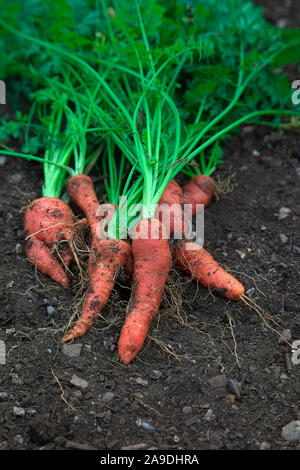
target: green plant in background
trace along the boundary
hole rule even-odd
[[[159,131],[161,143],[156,146],[175,157],[168,165],[177,160],[184,160],[171,167],[191,175],[199,172],[211,174],[222,160],[223,142],[245,122],[281,126],[283,116],[297,114],[299,107],[292,106],[290,83],[282,71],[284,65],[299,61],[300,30],[281,29],[266,22],[260,9],[249,2],[238,0],[219,1],[215,0],[185,2],[177,0],[131,2],[127,1],[28,0],[28,2],[8,1],[3,25],[15,26],[19,32],[41,39],[27,42],[22,36],[9,32],[4,27],[1,39],[1,77],[9,82],[8,95],[18,111],[20,96],[30,101],[30,94],[42,85],[44,79],[56,77],[58,87],[66,89],[65,70],[66,52],[75,73],[82,74],[83,62],[95,71],[92,75],[85,65],[83,81],[97,81],[105,103],[106,122],[111,128],[125,127],[126,136],[134,131],[126,115],[118,110],[125,106],[131,120],[143,90],[144,95],[136,115],[140,127],[139,138],[143,145],[148,141],[148,155],[152,158],[149,142],[154,143],[159,116],[158,107],[151,109],[151,124],[149,111],[157,93],[164,93],[173,104],[168,117],[163,117],[164,129]],[[1,141],[12,137],[19,138],[27,115],[25,110],[21,120],[19,115],[14,122],[6,117],[0,130]],[[171,142],[180,119],[180,152],[175,156]],[[33,135],[28,151],[35,154],[39,147],[38,138]],[[124,135],[116,134],[113,138],[118,147],[124,147]],[[44,46],[43,41],[65,51],[62,55]],[[111,98],[101,80],[103,76],[117,100]],[[166,98],[161,99],[161,108],[167,105]],[[266,121],[268,115],[275,118]],[[193,163],[184,165],[185,160]]]

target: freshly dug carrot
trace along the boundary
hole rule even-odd
[[[203,286],[212,289],[216,289],[219,293],[232,300],[240,300],[244,294],[245,290],[243,285],[231,275],[224,270],[205,249],[195,242],[185,241],[182,245],[177,248],[175,255],[175,261],[177,265]]]
[[[126,241],[113,239],[98,240],[95,236],[92,242],[91,253],[88,264],[89,286],[85,298],[82,312],[73,329],[66,334],[61,341],[64,343],[78,337],[84,335],[91,326],[94,320],[99,317],[100,313],[110,297],[116,278],[121,267],[126,264],[131,256],[131,247]]]
[[[128,365],[135,357],[143,346],[149,328],[159,309],[164,288],[171,265],[171,254],[169,244],[164,227],[158,219],[152,218],[147,219],[143,219],[136,225],[136,236],[132,241],[132,252],[134,265],[133,270],[133,277],[132,294],[130,302],[131,309],[127,316],[120,335],[118,345],[118,351],[120,359],[124,365]]]
[[[71,198],[80,207],[87,217],[91,233],[91,249],[88,264],[87,273],[89,277],[89,286],[85,298],[82,312],[73,329],[64,335],[61,341],[64,343],[80,336],[84,335],[91,326],[93,322],[100,314],[111,294],[117,276],[121,267],[124,266],[126,271],[130,271],[132,265],[131,254],[131,247],[125,240],[111,239],[103,239],[101,228],[101,218],[105,218],[105,213],[100,217],[97,216],[100,205],[95,192],[92,180],[89,176],[83,175],[76,175],[70,179],[67,186],[67,190]],[[106,205],[112,208],[117,207],[113,205]]]
[[[34,236],[29,239],[26,248],[26,254],[28,259],[39,271],[48,276],[53,280],[64,287],[68,288],[69,282],[66,273],[63,268],[58,259],[59,258],[55,258],[53,254],[46,244],[35,236]]]
[[[167,186],[157,206],[155,217],[169,225],[170,234],[184,233],[183,207],[184,201],[183,191],[180,185],[173,179]]]
[[[67,275],[57,258],[53,255],[52,251],[58,243],[64,240],[72,242],[74,218],[73,214],[69,206],[60,199],[51,197],[43,197],[35,200],[27,207],[25,215],[24,228],[24,233],[27,239],[26,252],[28,259],[42,272],[63,286],[68,287],[69,283]],[[71,247],[64,244],[61,250],[61,257],[66,267],[70,264],[73,258]]]
[[[183,204],[184,200],[183,196],[183,192],[181,186],[173,179],[172,179],[164,191],[159,202],[159,204],[165,203],[169,204],[176,203]]]
[[[207,175],[197,175],[192,178],[183,186],[182,191],[183,189],[184,203],[192,205],[192,215],[195,215],[197,211],[197,204],[203,204],[205,208],[209,205],[213,197],[215,189],[215,183],[211,177]]]
[[[94,185],[92,180],[88,175],[79,174],[81,175],[76,175],[70,178],[67,184],[67,191],[70,197],[84,213],[88,221],[89,225],[92,235],[96,235],[97,225],[99,221],[97,218],[97,211],[100,204],[94,189]]]

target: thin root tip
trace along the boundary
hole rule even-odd
[[[128,351],[124,352],[123,353],[119,351],[119,357],[123,365],[127,366],[136,356],[136,354],[128,353]]]
[[[132,359],[120,358],[123,365],[128,366],[126,365],[130,365],[129,364],[133,358]]]
[[[72,332],[68,333],[65,335],[64,336],[61,340],[62,345],[63,344],[70,341],[75,338]]]

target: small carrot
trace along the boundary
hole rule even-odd
[[[62,240],[66,240],[71,243],[73,234],[72,225],[74,222],[74,217],[70,207],[60,199],[52,197],[43,197],[35,200],[27,207],[25,215],[24,228],[24,233],[27,239],[26,250],[27,258],[42,272],[60,284],[64,287],[68,287],[69,283],[67,275],[57,258],[53,255],[52,251]],[[67,267],[71,263],[73,256],[72,251],[69,245],[64,245],[61,251],[61,256],[64,263]]]
[[[215,189],[215,183],[211,177],[207,175],[197,175],[192,178],[183,186],[182,191],[183,189],[184,203],[192,205],[192,215],[195,215],[197,211],[197,204],[203,204],[205,208],[209,205],[213,197]]]
[[[143,346],[148,331],[152,322],[156,315],[160,305],[165,284],[171,265],[171,253],[164,226],[158,219],[152,218],[147,219],[143,219],[136,225],[136,236],[132,239],[133,271],[133,279],[132,294],[130,302],[131,310],[127,316],[120,335],[118,345],[118,351],[120,359],[124,365],[128,365],[135,357]]]
[[[95,192],[92,180],[89,176],[83,175],[75,175],[68,181],[67,190],[72,199],[83,211],[87,217],[91,233],[91,249],[88,264],[87,273],[89,277],[89,286],[85,296],[83,308],[82,312],[73,329],[64,335],[61,341],[64,343],[80,336],[84,335],[91,326],[95,318],[99,317],[102,310],[109,298],[115,283],[115,280],[122,265],[130,271],[131,259],[131,246],[124,240],[102,238],[101,224],[99,224],[104,216],[98,217],[97,215],[100,205]],[[111,205],[112,209],[117,206]]]
[[[227,298],[233,300],[240,300],[244,294],[245,290],[243,285],[231,275],[224,270],[205,249],[195,242],[186,241],[177,248],[175,255],[175,261],[177,265],[203,286],[211,289],[215,289]]]

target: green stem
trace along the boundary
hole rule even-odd
[[[185,162],[173,165],[173,169],[168,172],[168,178],[171,179],[177,175],[184,167],[186,163],[192,160],[196,156],[203,150],[211,145],[223,136],[244,122],[256,117],[263,115],[283,115],[300,116],[300,112],[291,111],[285,110],[263,110],[250,113],[237,120],[220,131],[213,136],[191,153],[190,153]],[[176,165],[176,171],[174,168]]]

